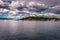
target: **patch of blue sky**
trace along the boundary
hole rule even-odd
[[[31,11],[32,14],[36,14],[38,12]]]
[[[6,14],[5,16],[0,15],[0,18],[7,18]]]

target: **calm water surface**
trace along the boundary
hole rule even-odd
[[[60,40],[60,21],[55,21],[57,22],[51,21],[22,21],[8,20],[0,20],[0,40]]]

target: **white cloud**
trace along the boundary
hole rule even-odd
[[[0,11],[0,13],[6,13],[10,10],[6,9],[1,8]]]
[[[56,14],[54,13],[48,13],[45,15],[52,16],[56,16]]]
[[[40,3],[35,1],[31,1],[25,6],[27,6],[29,10],[38,10],[39,9],[41,11],[40,9],[45,9],[49,7],[43,3]]]
[[[49,13],[42,12],[42,16],[47,17],[55,17],[58,16],[54,13],[47,12]]]
[[[9,11],[8,9],[4,9],[3,12],[5,13]]]
[[[14,15],[18,13],[19,12],[21,12],[19,10],[15,9],[12,10],[0,8],[0,13],[8,13],[10,15]]]
[[[30,7],[36,6],[41,7],[45,7],[45,4],[36,2],[37,1],[32,1],[28,3],[27,6]]]
[[[19,12],[21,12],[19,10],[15,9],[11,10],[8,12],[10,15],[15,15]]]
[[[24,1],[20,2],[21,1],[12,1],[12,2],[9,6],[9,7],[14,9],[19,7],[24,6]]]

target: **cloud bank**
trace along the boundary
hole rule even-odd
[[[57,2],[53,0],[48,1],[46,0],[39,0],[41,1],[37,0],[30,0],[32,1],[28,0],[0,0],[0,13],[8,13],[12,15],[16,14],[22,11],[26,13],[32,13],[33,14],[34,12],[41,13],[41,12],[45,13],[43,12],[48,13],[60,14],[60,4],[59,6],[60,2],[59,4],[60,1],[57,1]],[[52,1],[53,1],[53,2],[52,3]]]

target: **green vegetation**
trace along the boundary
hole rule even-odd
[[[59,21],[60,19],[55,17],[50,18],[52,17],[27,17],[25,18],[20,19],[23,20],[35,20],[46,21],[54,20],[55,21]]]

